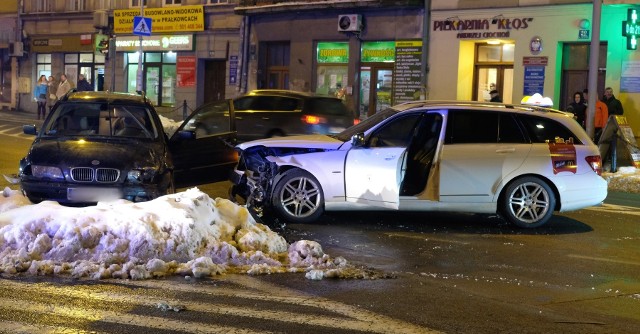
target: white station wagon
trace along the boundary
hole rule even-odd
[[[257,214],[273,214],[291,223],[305,223],[314,221],[326,210],[370,210],[380,208],[404,211],[438,211],[498,214],[506,220],[520,227],[531,228],[545,224],[555,211],[570,211],[600,204],[607,196],[607,182],[601,177],[602,161],[598,148],[569,113],[531,105],[514,105],[452,101],[421,101],[402,104],[380,112],[334,136],[314,135],[273,138],[248,142],[235,146],[241,156],[232,176],[232,195],[242,197]]]

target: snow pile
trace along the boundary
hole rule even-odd
[[[169,275],[204,277],[224,273],[264,274],[268,273],[321,271],[313,277],[371,277],[357,269],[351,268],[343,258],[333,259],[324,253],[317,242],[303,240],[288,245],[284,238],[262,224],[256,223],[245,208],[225,199],[218,198],[214,200],[196,188],[179,193],[165,196],[149,202],[135,203],[123,200],[79,208],[62,206],[52,200],[33,205],[17,191],[6,188],[0,198],[0,274],[47,275],[69,275],[75,277],[144,279]]]
[[[602,173],[602,177],[608,182],[608,187],[609,191],[617,191],[631,193],[636,193],[640,194],[640,169],[633,167],[619,167],[615,173],[605,172]]]

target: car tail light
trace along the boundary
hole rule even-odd
[[[360,119],[356,119],[358,118],[354,119],[353,125],[356,125],[360,123]]]
[[[592,156],[588,156],[584,158],[591,167],[598,175],[602,175],[602,160],[600,155],[596,155]]]
[[[312,115],[305,115],[303,116],[302,117],[302,121],[305,123],[315,125],[315,124],[326,123],[326,119],[324,119],[324,118]]]

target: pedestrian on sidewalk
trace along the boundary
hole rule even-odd
[[[48,90],[47,94],[48,100],[48,105],[49,111],[50,113],[52,109],[57,100],[56,91],[57,91],[58,83],[55,79],[54,76],[50,75],[48,79]]]
[[[35,86],[34,91],[34,99],[37,103],[37,119],[40,120],[40,118],[44,119],[46,115],[46,108],[48,89],[48,83],[46,75],[41,75],[38,81]]]
[[[70,89],[71,91],[71,85],[67,78],[66,74],[61,74],[60,77],[60,81],[58,85],[58,87],[55,94],[57,98],[58,99],[62,98]]]

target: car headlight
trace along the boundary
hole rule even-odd
[[[146,168],[140,168],[129,171],[127,175],[127,181],[134,183],[152,183],[155,179],[158,174],[158,169],[153,167],[148,167]]]
[[[64,180],[63,174],[60,168],[52,166],[48,166],[32,165],[31,168],[32,176],[38,178],[49,179],[60,180]]]

